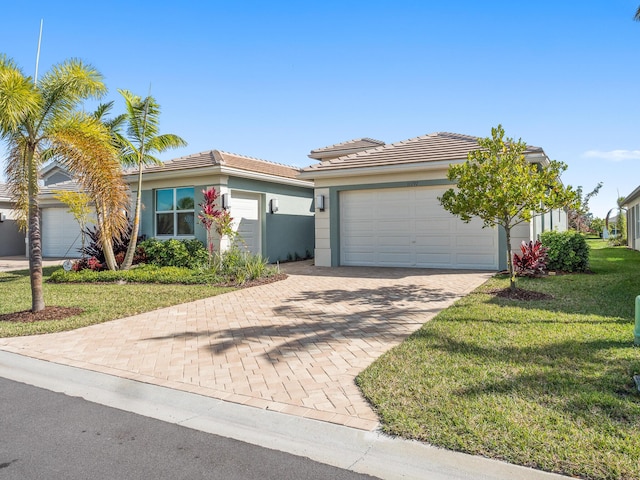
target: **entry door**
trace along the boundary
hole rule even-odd
[[[237,191],[231,191],[231,207],[230,212],[233,219],[233,228],[238,234],[235,244],[253,254],[261,254],[261,236],[260,195],[252,193]]]

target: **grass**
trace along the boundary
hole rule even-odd
[[[47,267],[43,269],[45,278],[44,287],[45,304],[53,306],[78,307],[84,310],[82,314],[62,320],[26,323],[0,322],[0,337],[4,337],[50,333],[74,329],[177,304],[217,295],[233,290],[232,288],[215,287],[208,285],[157,284],[119,284],[89,283],[85,284],[71,283],[51,283],[46,281],[60,267]],[[11,313],[31,309],[31,297],[28,270],[10,272],[0,273],[0,286],[2,293],[0,300],[0,314]]]
[[[640,396],[632,377],[640,372],[640,349],[633,347],[634,299],[640,293],[640,252],[618,247],[610,248],[600,241],[591,241],[591,267],[594,273],[519,280],[519,287],[552,294],[553,300],[526,302],[497,298],[486,292],[509,285],[506,278],[494,278],[425,325],[402,344],[380,358],[356,379],[363,392],[377,410],[386,433],[420,440],[445,448],[498,459],[543,470],[591,479],[640,479]]]

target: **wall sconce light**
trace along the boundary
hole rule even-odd
[[[0,213],[0,223],[5,221],[6,219],[6,215],[4,213]]]
[[[279,208],[278,199],[276,198],[271,198],[269,202],[269,212],[272,214],[278,212]]]
[[[325,196],[323,195],[317,195],[316,198],[316,208],[320,211],[324,211],[325,209]]]
[[[231,201],[229,193],[225,193],[221,195],[221,199],[222,209],[227,210],[231,208],[230,199]]]

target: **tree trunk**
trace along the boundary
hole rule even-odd
[[[515,291],[516,287],[513,263],[513,257],[511,243],[511,226],[506,226],[504,227],[506,234],[507,249],[508,261],[508,267],[510,283],[510,287],[511,291]]]
[[[131,235],[125,258],[120,268],[122,270],[128,270],[132,265],[133,259],[137,246],[137,241],[139,229],[141,204],[142,174],[143,163],[141,159],[139,163],[138,180],[138,186],[136,194],[136,203]]]
[[[34,160],[35,152],[32,150],[27,153],[27,162],[29,170],[28,187],[28,197],[29,201],[28,212],[29,261],[30,278],[32,298],[32,307],[31,311],[35,313],[45,309],[45,305],[43,291],[42,253],[40,225],[37,184],[37,168],[34,164]]]

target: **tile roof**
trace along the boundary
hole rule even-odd
[[[622,204],[624,205],[628,205],[637,198],[640,198],[640,186],[638,186],[638,187],[623,199]]]
[[[12,198],[11,192],[10,192],[8,184],[2,183],[0,183],[0,200],[5,200],[3,201],[11,200]]]
[[[321,160],[325,158],[334,158],[381,146],[385,145],[385,142],[370,138],[364,137],[366,138],[355,139],[320,148],[312,150],[308,156],[311,158]]]
[[[75,180],[69,180],[60,182],[46,186],[40,186],[40,195],[52,194],[56,191],[60,190],[65,191],[72,191],[77,192],[81,191],[80,184]]]
[[[183,170],[201,168],[222,166],[250,172],[258,173],[286,178],[295,179],[301,170],[300,168],[281,164],[251,157],[244,156],[217,150],[210,150],[174,159],[167,161],[160,165],[148,165],[143,168],[143,173],[150,173]],[[133,174],[137,172],[137,168],[126,169],[125,174]]]
[[[445,132],[437,132],[395,143],[374,148],[348,155],[326,160],[305,168],[303,172],[308,172],[357,168],[443,161],[465,160],[469,152],[478,149],[477,137],[467,135]],[[528,146],[526,153],[544,153],[540,147]],[[309,174],[304,176],[309,178]]]

